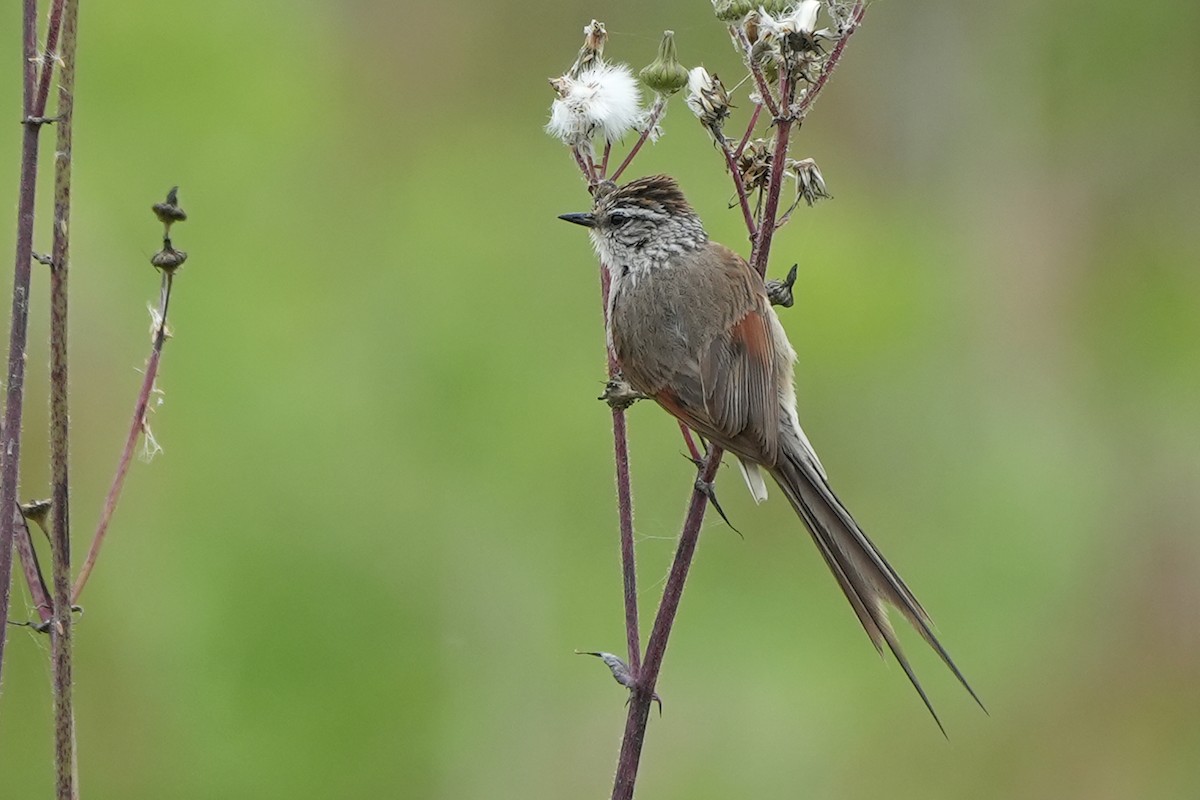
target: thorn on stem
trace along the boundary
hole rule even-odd
[[[632,693],[638,690],[636,679],[626,663],[619,657],[611,653],[595,651],[586,651],[574,650],[575,654],[588,655],[600,658],[609,668],[616,682],[630,690],[631,694],[627,701],[632,697]],[[662,701],[657,693],[653,692],[651,696],[652,700],[658,703],[661,717],[662,711]]]

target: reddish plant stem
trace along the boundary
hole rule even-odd
[[[650,112],[646,126],[629,152],[611,176],[611,180],[617,181],[631,163],[649,137],[661,116],[665,106],[665,98],[658,96]]]
[[[730,32],[738,41],[745,57],[745,62],[754,79],[763,104],[774,118],[778,118],[780,114],[779,106],[772,93],[768,82],[760,67],[754,60],[751,54],[752,46],[747,38],[745,33],[740,26],[731,26]]]
[[[167,314],[172,283],[171,273],[164,271],[160,297],[159,322],[153,337],[152,350],[148,360],[125,445],[86,558],[75,581],[71,602],[77,603],[92,571],[107,533],[108,527],[119,500],[125,479],[131,464],[137,443],[144,430],[146,413],[158,370],[166,337]]]
[[[863,0],[858,0],[852,9],[845,30],[822,67],[821,72],[798,105],[796,113],[796,125],[801,124],[819,95],[827,84],[828,80],[841,58],[848,40],[859,27],[865,14],[865,5]]]
[[[734,152],[733,157],[735,161],[741,157],[757,125],[763,106],[759,104],[755,104],[751,117],[744,134],[738,146]]]
[[[598,173],[598,179],[602,180],[606,178],[613,142],[606,140],[602,158]]]
[[[58,44],[65,0],[54,0],[49,11],[45,46],[43,50],[37,93],[30,116],[39,117],[44,117],[46,107],[48,100],[52,74],[57,55]]]
[[[53,606],[49,591],[45,583],[31,537],[26,518],[19,508],[14,508],[14,547],[20,559],[33,604],[43,626],[48,627],[52,619]]]
[[[56,129],[55,188],[50,296],[50,438],[52,485],[51,530],[52,576],[54,604],[54,621],[50,628],[54,702],[56,794],[58,800],[76,800],[78,796],[78,766],[73,708],[72,615],[70,561],[68,367],[68,290],[73,131],[73,111],[78,9],[78,0],[66,0],[61,23],[62,52]]]
[[[772,157],[771,170],[768,181],[766,201],[749,262],[750,266],[756,270],[760,276],[765,276],[770,249],[774,232],[777,228],[777,217],[787,157],[789,139],[794,120],[790,113],[795,90],[794,83],[785,70],[780,80],[782,103],[789,113],[775,118],[775,146]]]
[[[590,159],[585,159],[584,155],[578,146],[573,146],[571,150],[577,164],[587,181],[592,185],[597,182],[596,176],[590,165]]]
[[[636,688],[632,691],[625,730],[615,778],[612,800],[632,800],[652,700],[657,680],[689,570],[693,559],[709,496],[697,486],[692,493],[685,522],[646,649],[645,660],[637,675]],[[699,477],[700,482],[711,483],[715,477],[723,451],[715,446],[710,452]]]
[[[641,663],[639,616],[637,599],[636,562],[634,544],[633,511],[627,430],[625,409],[614,406],[612,412],[616,481],[618,497],[619,534],[623,584],[623,596],[628,657],[627,662],[632,675],[637,676]],[[611,274],[607,266],[601,264],[601,289],[605,326],[607,330],[608,303],[611,286]],[[606,346],[608,378],[613,379],[619,375],[619,369],[612,351]]]
[[[678,423],[690,456],[692,460],[698,464],[703,459],[703,455],[697,446],[691,430],[683,422],[679,421]]]
[[[6,401],[0,446],[0,508],[16,509],[22,426],[26,353],[39,134],[40,123],[32,120],[36,86],[36,0],[23,0],[23,106],[24,124],[21,158],[9,349],[7,364]],[[0,623],[8,619],[14,534],[14,514],[0,512]],[[0,668],[2,668],[7,624],[0,624]]]
[[[727,169],[731,176],[751,241],[755,241],[758,231],[750,206],[741,170],[734,155],[730,150],[727,142],[723,141],[719,142],[726,161]]]

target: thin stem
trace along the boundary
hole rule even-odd
[[[690,456],[693,461],[697,463],[701,462],[703,456],[696,444],[695,440],[691,431],[682,421],[678,421],[679,426]]]
[[[20,559],[31,598],[42,625],[48,628],[53,616],[53,606],[49,591],[45,583],[35,550],[33,546],[27,520],[18,506],[14,511],[14,547]]]
[[[663,96],[659,95],[651,109],[646,126],[629,152],[611,176],[611,180],[617,181],[631,163],[649,137],[661,116],[664,109],[666,100]]]
[[[172,284],[172,274],[164,270],[160,295],[159,322],[154,334],[151,354],[148,360],[125,445],[116,470],[87,556],[76,579],[71,599],[72,603],[77,603],[91,573],[107,533],[108,527],[119,500],[125,479],[131,464],[137,443],[144,430],[146,413],[158,370],[166,337],[167,313]]]
[[[751,117],[744,134],[740,142],[733,155],[735,161],[741,157],[757,125],[763,106],[760,104],[755,104]]]
[[[629,669],[635,677],[641,667],[639,616],[637,598],[636,561],[634,546],[633,511],[628,442],[625,409],[614,406],[612,412],[616,480],[618,499],[619,534],[623,584],[623,597]],[[607,329],[608,303],[611,285],[611,274],[607,266],[601,264],[601,291],[605,324]],[[612,351],[606,347],[608,377],[612,379],[618,377],[619,369]]]
[[[58,800],[76,800],[78,796],[78,769],[73,708],[69,496],[68,335],[68,287],[74,84],[77,35],[78,0],[66,0],[62,23],[62,65],[59,85],[51,287],[50,342],[51,358],[50,381],[50,432],[52,487],[51,528],[52,576],[54,602],[54,622],[50,627],[54,694],[56,787]]]
[[[602,160],[599,168],[598,177],[601,181],[606,177],[612,148],[612,141],[606,140],[603,152]]]
[[[780,115],[779,106],[770,89],[769,84],[760,67],[753,58],[751,54],[752,47],[741,26],[730,26],[731,33],[738,41],[743,53],[745,62],[754,79],[763,103],[774,119]]]
[[[727,168],[734,183],[735,190],[744,218],[751,241],[755,241],[758,231],[749,203],[742,174],[736,158],[730,150],[727,142],[722,137],[719,141],[726,162]]]
[[[44,117],[49,95],[50,84],[54,66],[57,59],[57,51],[65,0],[53,0],[48,17],[48,21],[45,46],[43,50],[37,93],[31,115],[35,117]]]
[[[858,0],[850,13],[846,28],[823,65],[821,72],[800,103],[795,115],[797,124],[802,123],[817,98],[827,84],[828,80],[841,58],[845,47],[849,39],[861,24],[865,13],[865,5],[863,0]]]
[[[698,485],[692,493],[686,518],[646,650],[645,660],[637,676],[636,688],[632,691],[625,730],[615,778],[612,800],[632,800],[651,704],[660,670],[698,540],[701,526],[708,502],[708,496]],[[723,451],[715,446],[710,452],[699,477],[698,484],[710,484],[715,477]]]
[[[573,156],[578,166],[590,185],[594,185],[597,181],[596,176],[590,164],[590,159],[585,159],[584,155],[579,146],[573,146],[571,149]]]
[[[762,217],[758,230],[758,236],[754,243],[749,264],[761,276],[765,275],[773,235],[778,226],[777,217],[790,135],[793,125],[794,119],[790,112],[795,90],[794,84],[785,66],[781,78],[781,93],[782,101],[790,113],[775,118],[776,135],[767,190],[767,195]]]
[[[0,449],[0,508],[16,508],[23,411],[24,386],[37,168],[39,125],[27,120],[23,130],[13,285],[13,292],[6,388],[6,401]],[[36,77],[36,0],[23,0],[23,112],[26,119],[33,117]],[[14,514],[0,512],[0,620],[8,620],[14,528]],[[2,667],[7,625],[0,624],[0,667]]]

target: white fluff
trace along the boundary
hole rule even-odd
[[[766,38],[781,38],[789,34],[810,34],[814,32],[816,24],[816,20],[820,7],[820,0],[801,0],[789,14],[775,18],[763,9],[759,11],[760,16],[759,25],[760,30]]]
[[[713,88],[713,79],[704,67],[700,66],[690,70],[688,74],[688,93],[684,101],[689,108],[698,118],[705,113],[707,104],[704,98],[704,94],[710,92]]]
[[[627,65],[600,63],[583,71],[578,77],[564,76],[556,83],[560,97],[553,102],[550,120],[546,127],[547,132],[572,146],[588,143],[597,133],[606,141],[616,141],[645,120],[638,83]]]

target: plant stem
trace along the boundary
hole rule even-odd
[[[77,603],[91,573],[107,533],[108,527],[117,505],[136,445],[144,429],[146,413],[156,378],[167,333],[167,314],[172,284],[172,274],[164,270],[160,295],[159,322],[154,334],[151,354],[148,360],[125,445],[86,558],[75,581],[71,602]]]
[[[744,55],[746,64],[754,79],[763,104],[771,114],[773,118],[778,118],[780,114],[779,106],[774,97],[767,81],[760,67],[751,55],[752,46],[745,33],[740,26],[731,26],[730,30],[733,36],[738,40]]]
[[[18,506],[14,511],[14,547],[20,559],[32,601],[42,625],[47,629],[53,617],[53,606],[49,591],[46,586],[32,541],[27,520]]]
[[[780,79],[780,89],[781,101],[785,113],[775,118],[775,147],[773,152],[764,208],[749,262],[750,266],[756,270],[760,276],[765,276],[773,234],[777,228],[777,217],[790,136],[795,117],[791,113],[795,89],[794,82],[785,68]]]
[[[827,84],[829,78],[840,60],[849,39],[860,25],[865,14],[865,5],[863,0],[858,0],[852,9],[845,29],[824,64],[820,73],[799,104],[796,114],[796,125],[802,123],[819,95]]]
[[[18,218],[14,265],[13,292],[6,388],[6,401],[0,449],[0,509],[16,509],[22,426],[25,369],[38,151],[40,123],[33,121],[36,84],[36,0],[23,0],[23,104],[24,124],[19,185]],[[0,512],[0,621],[7,621],[9,607],[14,529],[14,514]],[[0,667],[2,667],[7,624],[0,624]]]
[[[740,142],[733,155],[735,161],[742,155],[757,125],[763,106],[760,104],[755,104],[753,113],[744,134]]]
[[[720,145],[726,161],[727,168],[734,183],[735,189],[751,241],[754,242],[758,232],[749,203],[741,170],[734,155],[730,150],[728,143],[722,139]],[[762,107],[756,107],[756,111]]]
[[[70,559],[68,369],[68,293],[73,114],[78,8],[78,0],[66,0],[62,21],[62,64],[59,88],[55,174],[55,190],[51,281],[50,345],[51,355],[50,384],[50,429],[52,492],[51,523],[52,579],[54,602],[54,621],[50,628],[54,695],[56,787],[58,800],[78,800],[78,781],[72,677],[72,617]]]
[[[37,93],[32,109],[31,115],[35,117],[44,117],[54,65],[57,59],[57,51],[65,0],[54,0],[49,13],[45,46],[43,50]]]
[[[628,657],[627,663],[631,673],[636,676],[640,668],[640,637],[633,524],[633,512],[627,429],[625,409],[614,406],[612,412],[616,480],[618,499],[619,532],[623,583],[623,596]],[[608,302],[611,284],[611,274],[607,266],[601,264],[601,286],[605,325],[607,329]],[[614,355],[606,345],[608,377],[612,379],[618,377],[619,371]]]
[[[686,519],[647,646],[644,663],[637,673],[636,688],[632,691],[611,800],[632,800],[652,700],[668,641],[698,540],[709,497],[698,485],[692,492]],[[710,484],[715,477],[723,452],[719,447],[712,447],[698,479],[700,483]]]
[[[636,156],[655,127],[665,108],[666,98],[660,95],[656,99],[647,120],[647,124],[632,148],[611,176],[611,180],[617,181]]]

